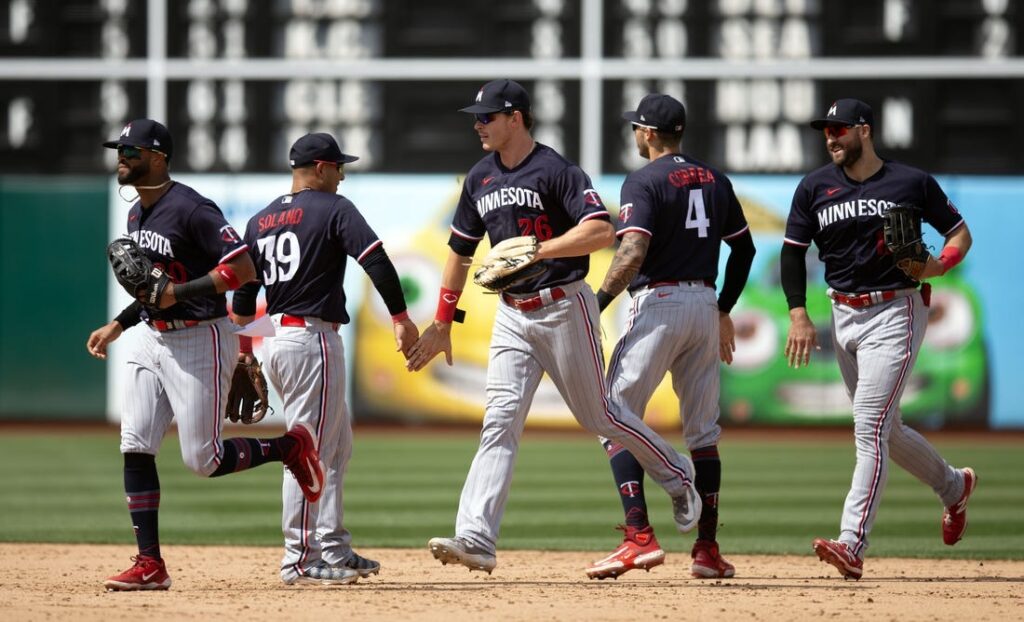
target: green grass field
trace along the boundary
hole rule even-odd
[[[49,434],[8,434],[0,439],[0,542],[134,543],[124,499],[117,433],[60,433]],[[814,536],[835,537],[854,462],[852,440],[771,442],[772,431],[763,432],[768,441],[724,440],[720,541],[726,553],[808,554]],[[451,535],[461,486],[477,444],[475,434],[426,432],[360,433],[359,429],[345,488],[346,524],[361,547],[424,547],[429,537]],[[941,543],[939,520],[942,508],[932,492],[896,466],[892,468],[872,538],[871,555],[995,559],[1024,559],[1024,452],[1019,444],[945,440],[936,444],[947,461],[976,468],[980,482],[970,507],[970,526],[965,540],[951,548]],[[539,436],[527,434],[522,446],[498,549],[524,548],[601,551],[617,544],[620,536],[612,528],[621,521],[621,510],[604,453],[596,441],[584,436]],[[210,480],[197,477],[183,467],[176,437],[170,436],[158,460],[162,489],[160,524],[164,544],[280,545],[279,523],[281,468],[272,464],[241,474]],[[665,550],[688,551],[694,535],[675,535],[667,497],[649,480],[647,486],[652,520]]]

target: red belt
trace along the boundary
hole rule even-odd
[[[870,292],[859,294],[844,294],[837,292],[833,292],[831,297],[836,302],[855,308],[865,308],[877,304],[895,299],[901,290],[883,290],[881,291]]]
[[[282,326],[289,327],[306,327],[307,323],[305,318],[300,316],[295,316],[287,314],[282,314],[280,322]],[[338,330],[339,323],[332,323],[331,325],[334,330]]]
[[[708,287],[715,288],[715,282],[705,279],[696,279],[694,280],[672,281],[663,281],[653,282],[646,286],[650,289],[667,286],[672,286],[691,285],[696,286],[701,284]]]
[[[546,304],[541,295],[537,295],[529,298],[515,298],[510,295],[502,293],[502,298],[506,303],[522,312],[528,312],[533,311],[542,307]],[[566,295],[565,291],[558,287],[555,287],[550,290],[551,302],[563,299]]]
[[[149,325],[157,331],[162,332],[172,331],[199,325],[202,321],[192,320],[170,320],[166,321],[160,320],[152,320]]]

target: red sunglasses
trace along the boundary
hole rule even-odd
[[[838,138],[846,135],[850,129],[856,126],[854,125],[844,125],[840,126],[827,126],[823,128],[824,135],[828,138]]]

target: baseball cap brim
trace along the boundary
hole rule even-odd
[[[822,130],[826,127],[832,125],[853,125],[854,122],[836,118],[830,119],[819,119],[811,121],[809,125],[813,129],[818,130]]]
[[[115,149],[121,146],[132,146],[136,147],[149,148],[149,143],[135,138],[127,137],[114,141],[108,141],[103,143],[103,147]]]
[[[338,163],[350,163],[359,160],[360,157],[347,154],[342,154],[342,159]]]
[[[649,126],[645,121],[641,121],[639,113],[636,111],[627,111],[622,114],[622,118],[632,123]]]
[[[490,106],[480,103],[476,103],[472,105],[458,110],[461,112],[478,114],[483,113],[492,113],[501,112],[513,109],[510,107],[500,107]]]

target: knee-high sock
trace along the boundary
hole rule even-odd
[[[697,540],[715,541],[717,536],[718,520],[718,500],[721,482],[721,463],[717,446],[712,445],[691,451],[696,473],[694,482],[698,492],[701,496],[703,504],[701,515],[698,522],[698,531]]]
[[[158,530],[158,514],[160,499],[160,488],[154,455],[127,452],[124,456],[124,484],[128,506],[140,554],[159,559],[161,557]]]
[[[220,465],[209,477],[216,477],[257,467],[268,462],[281,462],[285,460],[296,445],[296,440],[287,434],[280,437],[265,439],[242,437],[227,439],[223,445],[223,455]]]
[[[620,444],[605,440],[603,445],[610,458],[610,463],[614,479],[618,488],[624,511],[626,525],[641,529],[649,526],[644,487],[644,470],[635,457]]]

